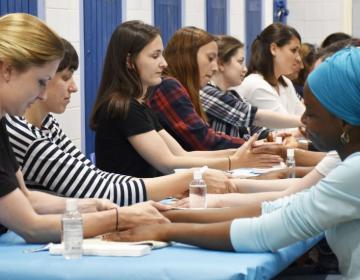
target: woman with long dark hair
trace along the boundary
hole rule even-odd
[[[257,37],[252,44],[247,76],[242,83],[237,89],[242,96],[251,104],[261,109],[266,109],[286,114],[298,115],[299,116],[304,112],[305,108],[297,96],[294,87],[289,79],[285,77],[295,71],[301,59],[299,51],[300,50],[301,38],[298,32],[293,28],[287,25],[280,23],[273,23],[264,29]]]
[[[146,104],[147,94],[152,91],[152,87],[161,83],[162,73],[168,67],[163,55],[163,46],[159,31],[156,27],[137,21],[129,21],[118,26],[112,36],[107,50],[101,82],[92,114],[91,125],[96,132],[96,141],[95,145],[97,166],[103,170],[116,173],[127,174],[138,177],[156,177],[159,173],[166,174],[172,173],[174,168],[187,168],[205,165],[224,170],[248,166],[270,166],[282,160],[275,155],[252,154],[251,147],[256,138],[242,148],[236,150],[232,149],[217,151],[185,151],[181,145],[165,130],[154,113]],[[182,111],[187,108],[178,108]]]

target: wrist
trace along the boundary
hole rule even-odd
[[[226,189],[228,193],[232,193],[237,192],[237,190],[236,186],[233,182],[232,179],[226,179],[225,182]]]
[[[173,240],[174,233],[176,230],[174,231],[174,224],[172,223],[167,223],[169,224],[164,224],[158,225],[159,233],[160,237],[159,239],[163,241],[168,242]]]
[[[308,150],[309,148],[309,141],[305,139],[302,139],[298,140],[298,148],[305,150]]]

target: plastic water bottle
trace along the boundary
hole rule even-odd
[[[296,166],[294,150],[289,148],[288,150],[287,148],[287,156],[286,165],[288,169],[288,178],[296,178],[296,172],[295,168]]]
[[[206,196],[207,192],[207,187],[205,182],[202,178],[202,170],[195,170],[193,174],[193,179],[190,183],[189,188],[189,204],[190,208],[206,208],[207,206]]]
[[[77,199],[66,199],[66,211],[62,218],[62,234],[63,252],[63,256],[67,259],[79,259],[82,255],[83,231],[83,223],[81,214],[78,211]]]

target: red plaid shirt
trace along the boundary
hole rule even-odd
[[[243,139],[229,136],[222,133],[215,132],[197,113],[192,103],[189,95],[186,89],[182,86],[180,82],[173,78],[168,77],[163,79],[162,83],[154,88],[149,95],[147,102],[148,105],[157,116],[160,122],[163,126],[181,145],[184,149],[189,151],[198,150],[218,150],[222,149],[235,148],[240,146],[244,143]]]

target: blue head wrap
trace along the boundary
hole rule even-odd
[[[350,124],[358,126],[360,125],[360,48],[354,47],[349,47],[337,52],[322,63],[309,75],[307,82],[310,89],[319,102],[331,113]]]

